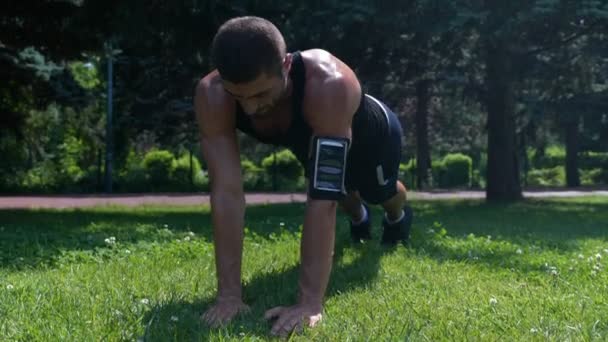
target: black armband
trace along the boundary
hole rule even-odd
[[[349,147],[349,139],[338,137],[314,137],[309,167],[311,171],[309,182],[309,194],[311,198],[316,199],[337,200],[341,199],[346,195],[345,182],[347,155]]]

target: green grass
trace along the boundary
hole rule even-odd
[[[608,197],[587,197],[578,199],[532,200],[514,204],[486,204],[480,201],[419,201],[414,203],[416,218],[411,246],[386,249],[378,245],[380,210],[373,211],[376,241],[354,248],[348,242],[348,228],[344,216],[339,217],[335,263],[321,326],[291,338],[295,340],[431,340],[598,340],[608,340]],[[199,323],[199,314],[211,303],[215,289],[215,275],[208,208],[180,207],[99,208],[82,210],[0,210],[0,340],[40,341],[147,340],[169,341],[212,340],[269,340],[270,325],[261,318],[265,310],[275,305],[292,303],[295,298],[302,204],[249,207],[248,211],[243,270],[244,296],[253,311],[224,328],[212,331]]]

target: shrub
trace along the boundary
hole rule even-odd
[[[284,149],[276,153],[276,165],[274,155],[272,153],[263,159],[262,164],[263,169],[265,169],[268,174],[272,176],[273,172],[276,171],[278,175],[282,176],[283,178],[292,180],[296,180],[304,174],[304,170],[300,163],[296,157],[289,149]]]
[[[453,187],[471,187],[472,171],[472,160],[469,156],[459,153],[455,154],[447,154],[443,159],[443,165],[445,172],[444,178],[442,180],[445,182],[443,186],[448,188]]]
[[[544,155],[540,156],[536,150],[532,153],[532,164],[533,168],[538,169],[548,169],[566,165],[565,164],[565,159],[566,153],[564,147],[558,146],[553,145],[546,148]]]
[[[412,158],[406,163],[401,163],[399,166],[399,179],[403,182],[405,186],[409,189],[415,188],[416,182],[416,159]]]
[[[594,152],[584,152],[579,154],[579,168],[584,169],[601,169],[608,170],[608,153]]]
[[[184,191],[188,191],[207,190],[208,186],[208,180],[205,172],[203,172],[200,162],[196,157],[192,156],[192,171],[190,167],[190,154],[185,154],[175,161],[175,168],[173,172],[171,185],[175,190]]]
[[[566,182],[565,181],[565,172],[563,166],[556,166],[558,167],[543,169],[534,169],[529,172],[527,176],[527,181],[529,186],[564,186]]]
[[[258,190],[262,190],[266,188],[267,184],[265,184],[264,173],[264,169],[258,166],[252,161],[248,159],[244,158],[241,162],[241,166],[243,179],[243,186],[246,191]]]
[[[160,187],[162,188],[169,184],[172,178],[176,165],[175,159],[172,153],[166,150],[152,150],[146,154],[143,160],[143,165],[145,172],[146,178],[150,185],[157,188]]]

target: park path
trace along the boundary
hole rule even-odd
[[[72,195],[28,196],[0,196],[0,209],[54,208],[58,209],[69,208],[80,208],[107,205],[134,206],[145,204],[170,205],[201,205],[209,203],[209,194],[121,194],[119,195]],[[247,193],[246,198],[247,204],[297,203],[305,202],[306,196],[302,193]],[[484,191],[450,191],[448,192],[408,192],[408,197],[412,200],[458,199],[477,199],[486,197]],[[606,196],[608,202],[608,190],[562,190],[560,191],[524,191],[524,197],[529,198],[564,197],[597,196]]]

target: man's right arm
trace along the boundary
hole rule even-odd
[[[234,123],[234,115],[230,112],[232,108],[226,98],[212,81],[203,79],[197,87],[195,98],[195,108],[199,129],[203,156],[208,166],[208,173],[210,181],[211,212],[212,218],[216,267],[218,284],[217,300],[219,305],[223,302],[240,302],[242,293],[241,282],[241,270],[245,205],[240,164],[240,154],[238,148]]]

